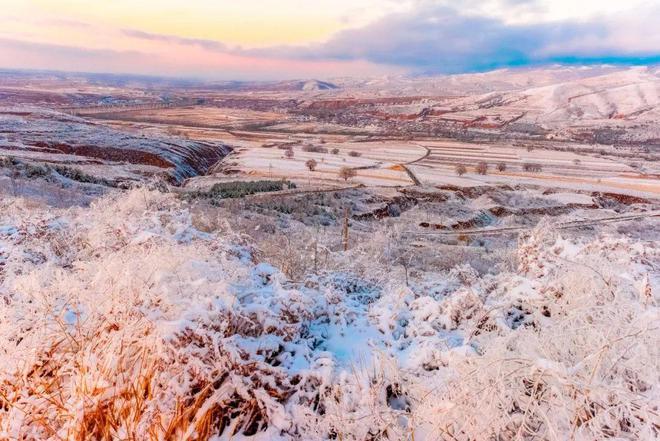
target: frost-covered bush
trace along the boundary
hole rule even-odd
[[[519,243],[517,270],[481,276],[466,261],[448,271],[430,269],[406,283],[391,275],[406,251],[393,228],[370,246],[336,252],[332,259],[347,259],[351,264],[289,280],[280,270],[259,259],[258,245],[224,227],[221,233],[207,233],[194,229],[188,209],[171,194],[135,190],[103,198],[90,207],[64,211],[35,209],[19,199],[0,199],[0,439],[223,439],[380,440],[657,439],[659,350],[656,244],[603,235],[594,240],[571,241],[557,237],[545,223]]]
[[[286,313],[268,304],[279,298],[275,270],[249,263],[249,250],[212,241],[210,237],[192,228],[188,214],[165,195],[135,191],[120,200],[106,200],[72,217],[59,217],[45,213],[35,217],[29,211],[13,207],[12,222],[16,227],[2,229],[2,252],[9,250],[0,274],[2,302],[0,308],[0,350],[3,355],[0,373],[0,431],[2,438],[55,439],[133,438],[204,439],[214,433],[254,433],[274,424],[278,413],[284,413],[281,402],[290,395],[291,378],[264,360],[277,356],[277,348],[297,336],[296,315],[304,310],[287,297]],[[280,418],[281,430],[291,426],[286,418]],[[249,297],[244,310],[240,300]]]

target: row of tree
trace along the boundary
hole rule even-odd
[[[542,166],[537,163],[525,163],[522,165],[523,171],[530,172],[542,172]],[[484,161],[480,161],[475,167],[475,172],[481,175],[485,175],[488,173],[489,167],[488,163]],[[455,171],[458,176],[461,176],[467,173],[468,169],[464,164],[457,164],[455,167]],[[500,162],[495,165],[496,170],[502,172],[506,171],[508,165],[504,162]]]

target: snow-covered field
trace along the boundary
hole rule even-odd
[[[274,177],[316,182],[331,181],[342,181],[337,172],[343,167],[356,169],[356,176],[353,181],[367,185],[397,186],[414,184],[411,179],[399,165],[422,157],[426,153],[422,147],[401,142],[376,142],[372,143],[362,142],[358,143],[345,142],[341,143],[326,143],[321,146],[328,150],[324,153],[309,152],[298,146],[293,148],[294,154],[292,158],[286,158],[284,149],[256,147],[239,149],[230,157],[230,161],[235,162],[237,169],[250,176]],[[311,173],[306,166],[306,162],[313,158],[317,163],[316,169]],[[360,156],[351,156],[351,152],[356,152]],[[337,153],[333,154],[332,149],[337,149]]]
[[[413,275],[408,283],[392,274],[402,260],[393,254],[396,229],[384,225],[366,242],[331,254],[346,265],[306,274],[301,280],[292,280],[262,257],[261,245],[219,219],[217,228],[201,231],[191,209],[170,194],[134,190],[111,193],[88,208],[46,209],[12,197],[0,198],[0,437],[4,439],[141,439],[368,440],[658,439],[659,433],[659,251],[653,237],[637,238],[607,228],[587,236],[561,237],[546,220],[522,239],[510,258],[516,263],[481,275],[465,262],[444,272],[430,265]],[[576,197],[557,194],[554,199],[576,201]]]

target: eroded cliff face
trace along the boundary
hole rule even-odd
[[[187,178],[206,173],[209,168],[229,153],[231,149],[222,143],[194,141],[174,136],[152,135],[146,136],[95,123],[62,113],[34,108],[12,109],[0,109],[0,151],[8,156],[41,160],[45,162],[73,164],[78,163],[82,166],[90,163],[94,164],[147,166],[150,170],[159,169],[174,183],[178,183]]]

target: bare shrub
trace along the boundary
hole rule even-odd
[[[467,169],[465,165],[461,164],[459,164],[455,166],[455,173],[459,176],[461,176],[467,173]]]
[[[334,155],[338,155],[340,151],[338,148],[333,148],[331,151],[332,154]]]
[[[61,166],[55,166],[54,169],[57,173],[69,179],[77,181],[83,183],[91,183],[108,186],[113,186],[113,183],[104,178],[102,178],[90,175],[84,172],[79,168],[75,167]]]
[[[524,163],[522,167],[523,171],[530,172],[541,172],[542,168],[541,164],[537,163]]]
[[[470,242],[470,236],[465,234],[460,234],[456,237],[459,242],[468,243]]]
[[[351,150],[353,151],[349,151],[348,155],[352,157],[359,157],[363,154],[360,152],[355,151]]]
[[[50,167],[46,165],[34,164],[26,163],[24,169],[25,176],[28,178],[44,177],[49,175],[51,172]]]
[[[313,253],[314,239],[307,231],[299,231],[299,234],[294,235],[278,234],[270,235],[262,239],[259,244],[259,258],[276,266],[291,280],[302,280],[308,272],[312,270],[314,263],[309,257]]]
[[[499,172],[503,172],[506,171],[507,167],[506,163],[504,162],[499,162],[496,167]]]
[[[295,155],[293,149],[291,148],[284,150],[284,156],[288,159],[292,159],[294,156]]]
[[[12,194],[15,198],[16,197],[18,196],[21,185],[20,176],[21,178],[20,172],[18,169],[15,169],[11,170],[9,175],[10,179],[10,182],[12,190]]]
[[[353,168],[347,167],[343,167],[342,166],[338,172],[338,176],[345,181],[346,181],[356,176],[357,176],[357,172]]]
[[[303,151],[307,152],[324,153],[328,153],[328,149],[324,147],[311,144],[308,144],[302,147]]]
[[[0,156],[0,167],[8,167],[6,168],[12,167],[15,165],[15,161],[17,161],[12,157],[4,156]]]
[[[318,164],[318,162],[314,159],[308,159],[305,164],[307,168],[311,171],[314,171],[316,168]]]
[[[476,167],[476,172],[481,175],[486,175],[488,171],[488,165],[486,162],[482,161],[478,163]]]

